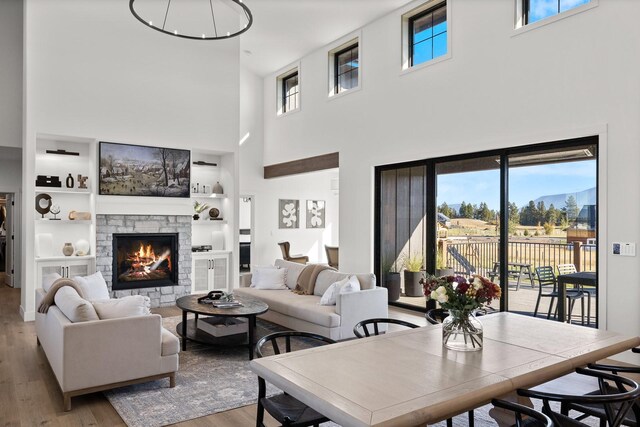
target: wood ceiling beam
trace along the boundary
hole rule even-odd
[[[337,152],[326,154],[277,164],[269,165],[264,167],[264,178],[266,179],[294,175],[304,173],[337,168],[339,167],[339,153]]]

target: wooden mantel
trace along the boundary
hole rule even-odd
[[[269,165],[264,167],[264,178],[266,179],[292,175],[323,170],[337,168],[339,167],[339,153],[337,152],[326,154],[277,164]]]

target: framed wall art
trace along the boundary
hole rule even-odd
[[[279,229],[295,229],[299,228],[299,201],[290,199],[279,199]]]
[[[190,150],[143,146],[106,142],[100,142],[99,149],[99,195],[169,197],[190,198]]]
[[[306,200],[306,228],[311,229],[321,228],[325,228],[325,201],[321,200]]]

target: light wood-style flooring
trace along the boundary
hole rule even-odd
[[[19,314],[20,289],[14,289],[1,284],[0,289],[0,426],[27,427],[40,425],[65,427],[80,426],[126,426],[120,417],[108,401],[101,393],[97,393],[73,398],[71,412],[63,412],[62,396],[54,375],[49,366],[42,348],[36,345],[35,322],[24,323]],[[176,424],[181,427],[197,427],[202,426],[231,427],[255,425],[256,404]],[[394,316],[425,325],[424,317],[399,310],[394,310]],[[175,316],[181,313],[176,307],[153,310],[164,316]],[[279,425],[267,415],[265,424],[269,427]]]

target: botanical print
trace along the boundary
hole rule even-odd
[[[307,200],[306,223],[306,228],[325,228],[325,201],[319,200]]]
[[[279,201],[279,228],[284,229],[292,229],[299,228],[299,200],[281,199]]]
[[[168,197],[190,197],[190,152],[186,150],[132,145],[101,142],[100,145],[99,194],[106,195],[145,196]]]

